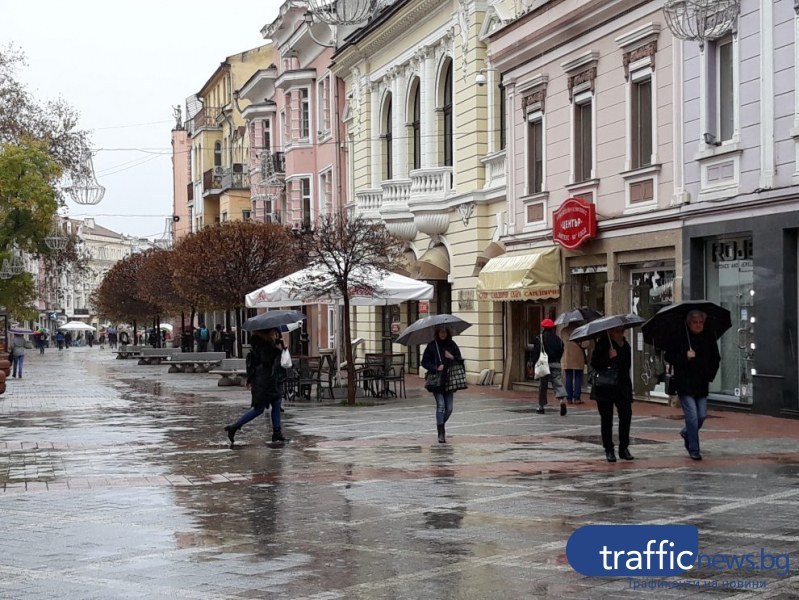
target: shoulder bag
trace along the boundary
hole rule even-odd
[[[540,355],[534,366],[534,377],[537,379],[550,375],[548,356],[545,350],[542,336],[539,337],[540,343]]]
[[[433,370],[435,371],[428,371],[425,376],[425,389],[430,392],[435,393],[443,391],[444,384],[443,371]],[[437,342],[435,345],[439,361],[441,363],[441,359]]]

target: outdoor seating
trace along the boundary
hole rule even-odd
[[[182,353],[179,348],[156,348],[142,347],[139,356],[139,365],[160,365],[163,360],[174,356],[174,355]]]
[[[187,353],[183,352],[167,358],[164,361],[170,365],[168,373],[174,373],[178,372],[187,373],[198,372],[203,373],[209,371],[211,367],[218,365],[226,358],[225,352],[199,352]]]
[[[407,399],[405,383],[405,364],[406,354],[392,354],[390,357],[390,362],[383,379],[384,389],[387,390],[389,385],[393,386],[393,392],[395,396],[403,395],[401,396]]]
[[[124,359],[141,356],[140,355],[143,348],[139,346],[131,345],[125,345],[127,346],[122,346],[116,351],[117,359]]]
[[[291,383],[290,398],[295,399],[303,398],[311,401],[314,392],[314,387],[317,402],[321,399],[322,382],[321,383],[322,357],[298,357],[294,362],[295,364],[293,376],[288,379]]]
[[[242,358],[231,358],[222,360],[218,368],[208,371],[209,374],[222,375],[217,385],[222,387],[229,386],[240,386],[245,384],[246,380],[246,359]]]
[[[394,355],[386,353],[367,353],[365,356],[365,361],[358,372],[359,385],[363,387],[365,393],[374,396],[384,396],[390,393],[396,395],[396,391],[392,392],[389,388],[389,383],[386,378],[393,375],[392,367],[393,365],[392,358]],[[404,374],[404,362],[403,364],[403,376]]]

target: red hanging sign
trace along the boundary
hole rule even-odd
[[[553,214],[553,237],[555,242],[568,249],[575,249],[596,236],[596,208],[594,204],[579,198],[568,198]]]

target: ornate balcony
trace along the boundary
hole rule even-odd
[[[378,189],[364,189],[356,192],[356,214],[366,219],[380,220],[380,206],[382,202],[382,190]]]
[[[411,180],[391,180],[381,182],[382,192],[382,204],[380,208],[380,216],[383,220],[387,228],[392,234],[401,239],[412,240],[416,235],[416,228],[413,221],[413,215],[410,211],[409,204],[411,189]]]
[[[453,193],[452,184],[452,167],[436,167],[428,169],[418,169],[410,172],[411,180],[411,187],[409,207],[414,216],[414,228],[428,235],[438,235],[443,234],[447,231],[449,223],[449,211],[445,210],[445,203]]]
[[[481,160],[485,168],[485,177],[484,190],[500,188],[506,186],[506,152],[504,149],[497,152],[484,156]]]

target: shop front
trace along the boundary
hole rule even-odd
[[[532,378],[532,370],[529,358],[529,349],[536,336],[540,334],[540,322],[545,318],[556,318],[562,283],[561,254],[558,247],[550,247],[523,253],[498,256],[489,260],[479,273],[477,285],[477,300],[483,302],[502,302],[504,370],[502,384],[503,389],[511,389],[514,382],[525,382]]]

